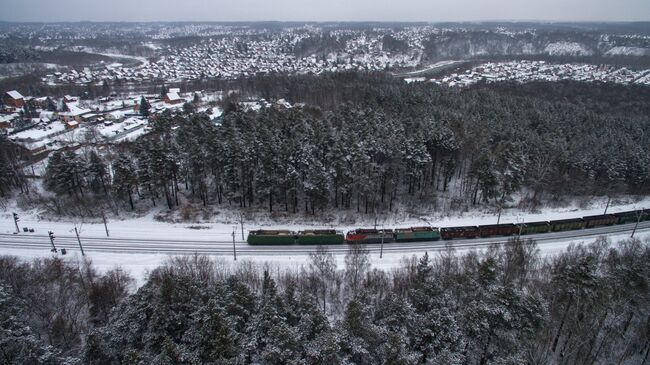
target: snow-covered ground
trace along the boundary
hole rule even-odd
[[[144,284],[149,273],[169,260],[173,256],[166,254],[119,253],[87,252],[86,256],[98,271],[105,272],[118,267],[127,272],[136,280],[136,286],[138,287]],[[238,252],[237,261],[233,260],[233,255],[221,256],[213,256],[212,259],[219,260],[225,264],[238,265],[249,262],[253,263],[262,267],[268,267],[272,270],[298,270],[309,267],[309,255],[305,253],[290,255],[268,255],[258,256]],[[436,255],[445,248],[443,243],[438,250],[426,249],[428,250],[415,251],[409,254],[385,251],[381,259],[376,247],[371,250],[370,255],[372,268],[382,269],[387,271],[398,268],[408,259],[413,256],[420,257],[426,252],[430,255]],[[55,254],[43,249],[12,249],[8,252],[1,252],[4,254],[13,255],[25,260],[57,256],[63,257],[67,260],[78,261],[82,259],[79,251],[70,250],[66,256]],[[589,244],[597,238],[576,240],[565,240],[549,243],[540,243],[538,247],[542,256],[548,256],[562,253],[571,243],[578,244]],[[630,234],[626,233],[609,236],[610,242],[615,245],[622,240],[629,238]],[[342,270],[345,266],[345,254],[334,252],[338,267]],[[644,242],[650,242],[650,231],[641,231],[634,236]],[[454,251],[460,255],[469,252],[471,248],[458,248]]]
[[[156,221],[154,217],[160,211],[153,211],[141,217],[121,220],[109,219],[108,227],[112,238],[151,239],[208,241],[229,240],[234,226],[237,226],[238,237],[241,238],[238,213],[232,211],[222,210],[220,214],[215,215],[210,222],[190,223],[169,223]],[[91,237],[105,237],[104,227],[101,220],[88,221],[64,219],[55,222],[39,219],[36,211],[19,211],[15,205],[6,208],[4,213],[0,214],[0,233],[13,233],[15,228],[11,212],[18,212],[21,218],[19,225],[34,228],[38,232],[56,231],[63,235],[72,235],[63,233],[72,231],[75,225],[82,227],[82,236]],[[377,218],[377,226],[383,225],[387,228],[396,228],[428,225],[440,227],[492,224],[497,224],[497,215],[493,212],[472,211],[451,216],[439,216],[434,213],[421,215],[416,217],[400,214]],[[588,208],[579,208],[576,203],[560,208],[545,208],[536,213],[530,213],[512,209],[503,211],[499,223],[508,223],[528,222],[575,218],[584,216],[604,214],[607,198],[594,199]],[[288,223],[279,223],[266,218],[244,219],[244,230],[271,229],[288,229],[296,231],[305,229],[334,228],[345,231],[357,228],[373,228],[375,221],[375,217],[367,215],[365,219],[360,217],[354,225],[334,222],[328,224],[316,223],[305,220]],[[608,213],[650,208],[650,196],[637,201],[613,202],[608,209]]]
[[[131,59],[139,62],[143,65],[149,64],[148,58],[124,54],[117,53],[113,53],[101,52],[89,47],[75,47],[78,51],[105,56],[114,58]]]
[[[206,223],[165,223],[154,220],[156,211],[142,217],[122,220],[109,219],[108,227],[111,238],[193,241],[218,242],[224,245],[231,240],[233,230],[236,230],[237,246],[246,245],[241,238],[241,229],[234,213],[217,221]],[[40,220],[35,212],[18,211],[14,205],[6,209],[0,216],[0,233],[11,234],[16,230],[11,213],[15,211],[20,215],[20,226],[34,228],[35,234],[46,235],[49,230],[53,231],[57,237],[74,237],[74,225],[80,228],[82,238],[105,237],[105,229],[101,221],[88,222],[65,220],[55,222]],[[167,254],[116,253],[90,252],[89,256],[98,270],[105,271],[118,266],[128,271],[142,284],[146,277],[146,273],[169,259]],[[595,199],[590,208],[581,209],[576,206],[544,209],[535,214],[510,210],[502,212],[500,223],[515,223],[579,217],[590,215],[603,214],[607,199]],[[489,213],[474,212],[448,217],[425,216],[417,218],[394,217],[386,219],[383,224],[387,227],[404,227],[430,224],[436,226],[454,226],[488,224],[495,224],[498,217]],[[297,269],[308,263],[309,258],[305,252],[288,255],[258,255],[248,252],[239,252],[238,262],[251,261],[261,265],[266,264],[287,269]],[[408,256],[403,253],[385,251],[382,259],[378,259],[379,253],[375,250],[371,253],[374,268],[391,269],[397,267]],[[261,228],[286,228],[297,231],[308,228],[323,228],[327,225],[289,224],[279,224],[267,221],[263,224],[244,221],[244,232]],[[590,240],[561,240],[556,242],[539,244],[540,250],[544,255],[555,254],[562,251],[571,243],[589,242]],[[607,211],[611,213],[650,207],[650,197],[638,201],[611,205]],[[26,259],[53,255],[48,251],[41,249],[11,249],[1,253],[13,255]],[[374,219],[367,218],[365,223],[352,226],[337,226],[336,228],[344,231],[362,226],[369,227],[374,226]],[[628,233],[609,236],[613,243],[629,237]],[[635,237],[645,240],[650,239],[650,231],[640,231]],[[344,254],[338,252],[337,257],[339,267],[343,267]],[[76,251],[71,251],[67,259],[78,259]],[[411,253],[420,256],[426,249]],[[227,261],[233,258],[228,255],[221,258]],[[469,249],[463,248],[456,252],[461,253]]]

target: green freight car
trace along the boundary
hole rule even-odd
[[[335,230],[306,230],[298,232],[297,243],[303,245],[314,245],[337,244],[343,244],[345,239],[344,234]]]
[[[580,218],[575,219],[555,220],[549,222],[551,226],[551,231],[555,232],[571,230],[577,230],[585,228],[587,222]]]
[[[291,245],[295,244],[296,238],[296,233],[288,230],[259,230],[255,231],[250,231],[247,240],[248,244],[253,245]]]
[[[625,212],[615,213],[613,215],[618,219],[617,224],[625,224],[636,223],[638,219],[638,215],[641,211],[629,211]]]
[[[540,222],[521,223],[517,226],[521,233],[521,235],[546,233],[550,231],[550,226],[549,222],[543,221],[538,221]]]
[[[409,228],[395,229],[395,240],[398,242],[405,242],[428,241],[435,241],[440,239],[440,233],[438,228],[430,227],[413,227]]]

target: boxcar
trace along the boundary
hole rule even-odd
[[[344,243],[345,238],[342,232],[339,232],[335,230],[306,230],[298,232],[297,239],[297,244],[312,245],[335,244],[340,244]]]
[[[518,230],[520,226],[522,236],[523,235],[532,234],[546,233],[550,231],[550,226],[549,222],[545,221],[540,221],[536,222],[523,223],[518,225]]]
[[[409,228],[401,228],[395,230],[395,240],[398,242],[404,242],[427,241],[434,241],[440,239],[440,233],[438,228],[432,227],[413,227]]]
[[[287,230],[259,230],[255,231],[250,231],[247,240],[248,244],[255,245],[291,245],[295,244],[296,236],[295,232]]]
[[[608,226],[612,225],[616,223],[618,219],[613,215],[610,214],[606,215],[601,215],[587,216],[582,218],[586,223],[586,228],[592,228],[602,226]]]
[[[572,230],[576,230],[584,228],[586,226],[586,222],[581,218],[574,218],[576,219],[554,220],[548,222],[551,226],[551,230],[554,232]]]
[[[451,227],[441,228],[440,232],[442,239],[447,240],[458,238],[474,238],[479,235],[479,231],[478,227],[474,226],[465,226],[461,227]]]
[[[621,212],[612,214],[617,218],[617,224],[623,224],[636,223],[636,222],[638,218],[638,211],[628,211],[624,212]]]
[[[394,233],[392,229],[376,230],[378,229],[358,229],[351,231],[347,232],[346,239],[347,243],[360,243],[364,244],[371,243],[381,243],[383,238],[384,243],[392,242],[394,239]]]
[[[500,224],[496,225],[484,225],[478,226],[479,230],[479,234],[481,237],[498,236],[509,236],[514,234],[518,232],[517,227],[513,224]]]

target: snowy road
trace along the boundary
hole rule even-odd
[[[231,256],[233,252],[232,240],[227,240],[221,235],[213,240],[174,240],[133,238],[81,237],[81,241],[85,252],[100,252],[146,254],[192,254],[196,253],[220,256]],[[593,239],[600,236],[619,236],[630,234],[636,224],[626,224],[573,231],[559,232],[544,234],[528,235],[523,237],[535,239],[542,249],[547,244],[566,246],[571,242]],[[485,248],[493,243],[505,243],[510,237],[493,237],[472,239],[410,243],[388,243],[383,246],[383,253],[402,254],[441,250],[450,242],[454,248],[461,250]],[[316,246],[250,246],[240,240],[236,240],[235,245],[238,256],[281,256],[304,255],[314,250]],[[4,253],[16,249],[50,250],[51,245],[47,235],[24,233],[18,234],[0,234],[0,247]],[[64,248],[70,252],[80,251],[76,236],[64,235],[57,235],[55,239],[56,248]],[[643,234],[650,230],[650,221],[639,223],[637,233]],[[329,246],[332,253],[343,254],[348,250],[344,244],[339,246]],[[367,246],[371,252],[378,253],[381,249],[381,244],[373,244]]]

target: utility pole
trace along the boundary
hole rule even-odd
[[[500,219],[502,211],[502,203],[500,202],[498,206],[499,208],[498,213],[497,226],[500,222]]]
[[[633,238],[638,226],[641,219],[644,213],[644,211],[642,210],[640,210],[638,216],[638,218],[632,233],[631,236],[631,238]]]
[[[79,233],[77,228],[76,225],[74,229],[75,231],[75,232],[78,242],[82,255],[82,256],[86,256],[85,255],[80,239]]]
[[[102,212],[102,216],[103,224],[104,224],[107,237],[109,237],[109,231],[107,227],[107,223],[105,214],[106,213]]]
[[[20,231],[18,224],[19,219],[18,214],[14,212],[13,215],[14,222],[16,227],[16,233],[19,233]]]
[[[610,204],[611,198],[608,194],[608,199],[604,213],[603,213],[604,215],[607,214],[607,211]]]
[[[384,237],[385,232],[384,231],[384,225],[382,224],[381,240],[380,253],[380,259],[384,258],[383,257],[383,253]]]
[[[236,229],[238,227],[234,226],[233,229],[232,233],[233,245],[233,251],[234,261],[238,260],[237,259],[236,254],[235,235]]]
[[[240,213],[240,219],[241,231],[242,241],[245,240],[244,233],[244,220],[243,215],[244,214]]]
[[[51,252],[55,252],[56,253],[57,251],[56,246],[55,248],[54,241],[55,237],[53,233],[53,231],[48,231],[48,234],[50,241],[52,247]]]

